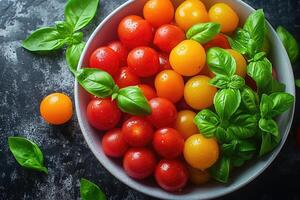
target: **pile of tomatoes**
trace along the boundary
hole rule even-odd
[[[104,153],[108,156],[116,158],[123,158],[123,167],[128,176],[137,179],[144,179],[153,175],[159,186],[168,191],[179,191],[190,181],[196,184],[203,184],[209,180],[209,175],[206,170],[217,161],[219,154],[219,148],[216,140],[203,137],[199,132],[193,121],[197,111],[212,106],[217,89],[207,82],[215,75],[210,72],[206,64],[206,50],[211,47],[220,47],[226,49],[235,58],[237,65],[237,74],[246,77],[246,61],[242,55],[231,49],[225,34],[229,34],[237,28],[239,19],[234,10],[224,3],[218,3],[212,6],[208,11],[203,3],[199,0],[186,0],[175,10],[174,6],[170,0],[149,0],[145,5],[143,11],[143,17],[134,15],[127,16],[119,24],[117,32],[119,39],[95,50],[90,57],[89,67],[104,70],[110,74],[120,88],[136,85],[140,88],[149,102],[152,112],[148,117],[132,116],[121,112],[113,100],[92,97],[87,107],[87,118],[90,124],[96,129],[107,132],[103,135],[102,146]],[[203,45],[193,40],[186,40],[185,31],[195,24],[210,21],[221,24],[221,33],[209,42]]]

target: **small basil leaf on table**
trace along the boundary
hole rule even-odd
[[[217,115],[213,112],[212,111],[207,109],[203,109],[195,116],[194,121],[199,130],[205,137],[209,138],[214,136],[216,132],[217,127],[219,123],[219,119]]]
[[[81,199],[84,200],[106,200],[106,197],[102,190],[95,184],[90,181],[86,179],[82,178],[80,181],[80,191]]]
[[[220,24],[215,23],[211,22],[207,22],[209,23],[200,23],[193,26],[187,31],[186,35],[187,39],[191,39],[196,41],[202,44],[204,44],[210,41],[211,40],[220,32],[221,28]]]
[[[296,86],[299,87],[300,87],[300,79],[297,79],[295,82]]]
[[[72,44],[78,44],[82,42],[83,40],[83,33],[81,32],[76,32],[72,34]]]
[[[243,107],[245,107],[249,113],[250,112],[252,114],[258,113],[257,112],[259,108],[259,98],[256,92],[255,92],[250,88],[246,87],[245,86],[241,92],[241,99]]]
[[[261,130],[262,140],[262,141],[260,149],[259,156],[262,156],[272,151],[279,143],[281,139],[280,133],[278,137],[274,137],[272,134],[262,131]]]
[[[83,50],[85,46],[85,42],[82,42],[78,44],[74,44],[68,47],[66,51],[66,60],[68,64],[70,71],[74,73],[76,72],[78,63]]]
[[[273,107],[273,101],[268,95],[264,94],[263,94],[261,98],[260,105],[260,113],[262,118],[267,118],[271,116],[271,114]]]
[[[272,99],[273,103],[272,112],[271,112],[272,117],[273,117],[277,116],[281,114],[290,108],[294,103],[294,97],[290,94],[283,92],[276,92],[278,93],[273,93],[270,95],[268,96]]]
[[[56,50],[62,48],[66,43],[67,39],[64,35],[60,34],[56,28],[50,27],[45,27],[39,29],[35,31],[27,38],[22,42],[22,46],[26,49],[30,51],[37,52],[46,52]]]
[[[118,88],[113,79],[107,72],[99,70],[100,69],[87,68],[83,68],[76,71],[75,75],[77,79],[77,80],[84,89],[91,94],[92,94],[98,97],[105,98],[109,97],[114,93],[118,92]]]
[[[55,23],[57,31],[61,34],[65,36],[66,37],[67,37],[71,36],[73,32],[73,28],[72,25],[71,25],[68,23],[64,21],[56,21]]]
[[[231,122],[228,128],[227,129],[228,134],[234,135],[240,139],[244,139],[253,137],[256,134],[257,130],[257,126],[258,120],[256,116],[255,115],[245,114],[238,114],[240,115],[236,115],[231,118]]]
[[[228,88],[236,89],[240,89],[244,87],[245,86],[245,82],[244,78],[243,78],[238,75],[233,75],[230,79],[230,81],[228,85]]]
[[[278,137],[280,135],[277,123],[272,119],[267,119],[261,118],[259,121],[259,128],[263,131],[269,133],[275,137]]]
[[[118,95],[116,98],[117,99],[117,103],[120,109],[124,112],[134,115],[147,115],[151,114],[151,108],[147,100],[143,94],[139,87],[135,86],[128,86],[130,87],[126,87],[119,90]]]
[[[291,33],[289,33],[286,29],[281,26],[279,26],[276,30],[277,34],[282,42],[287,52],[290,59],[291,63],[295,63],[297,60],[299,56],[299,48],[298,44],[296,40]]]
[[[65,16],[65,20],[74,27],[74,31],[77,31],[85,27],[94,17],[98,8],[99,0],[68,0],[68,1],[65,7],[65,13],[64,11]]]
[[[47,169],[44,165],[44,160],[43,155],[39,147],[33,142],[25,138],[21,137],[8,137],[8,142],[10,150],[18,163],[23,167],[46,173],[47,174],[48,174],[48,170]]]
[[[223,183],[227,183],[228,181],[229,176],[230,172],[230,159],[228,157],[224,156],[222,156],[217,162],[217,163],[213,165],[210,169],[210,175],[216,180]]]
[[[227,76],[221,75],[217,75],[210,80],[209,81],[210,84],[218,88],[227,88],[227,86],[229,83],[230,82],[230,78]]]

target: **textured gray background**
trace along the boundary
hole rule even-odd
[[[73,97],[73,78],[67,68],[62,51],[48,56],[40,56],[29,53],[20,47],[20,43],[27,35],[38,27],[53,25],[54,21],[62,20],[65,0],[0,0],[0,125],[0,200],[64,200],[79,199],[79,179],[83,177],[90,179],[100,186],[110,199],[146,200],[151,198],[129,188],[117,180],[102,167],[89,150],[82,136],[75,116],[69,124],[60,127],[50,126],[43,121],[39,114],[39,103],[44,96],[53,92],[64,92]],[[263,200],[276,199],[300,199],[299,183],[300,173],[300,149],[296,147],[294,134],[291,133],[285,146],[276,160],[260,177],[242,189],[224,198],[225,199],[259,199]],[[289,29],[300,42],[300,0],[247,0],[246,2],[256,8],[264,8],[267,17],[274,26],[283,25]],[[45,157],[45,163],[49,170],[49,176],[22,169],[16,162],[8,150],[7,137],[12,135],[22,135],[34,141],[41,147]],[[102,0],[96,19],[85,30],[86,39],[106,15],[127,0]]]

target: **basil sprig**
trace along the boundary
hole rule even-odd
[[[44,160],[43,155],[39,147],[33,142],[25,138],[21,137],[9,137],[8,140],[9,148],[18,163],[23,167],[34,170],[42,172],[48,174],[48,170],[47,169],[44,165]]]
[[[207,22],[209,23],[201,23],[194,25],[187,31],[186,35],[187,39],[191,39],[196,41],[202,44],[204,44],[208,42],[214,38],[218,33],[220,33],[221,28],[220,24],[215,23],[211,22]]]
[[[97,185],[86,179],[82,178],[80,181],[80,191],[81,199],[84,200],[106,200],[106,197],[104,193]]]

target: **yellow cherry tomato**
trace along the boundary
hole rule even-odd
[[[197,74],[201,71],[205,64],[206,60],[206,54],[204,49],[201,44],[195,41],[191,40],[185,40],[180,43],[171,51],[169,59],[171,67],[178,73],[184,76],[193,76]]]
[[[247,73],[247,63],[244,57],[243,56],[243,55],[236,51],[232,49],[226,49],[227,52],[235,59],[236,63],[236,74],[242,77],[245,77]]]
[[[209,20],[208,14],[205,5],[199,0],[187,0],[180,4],[179,6],[176,10],[175,15],[175,20],[177,25],[181,28],[186,31],[187,30],[192,26],[199,23],[208,22]]]
[[[196,115],[196,113],[192,111],[188,110],[183,110],[179,112],[178,111],[177,118],[175,124],[175,129],[177,129],[181,134],[184,138],[185,139],[186,139],[192,135],[196,134],[198,131],[197,127],[194,123],[194,118]]]
[[[51,124],[56,125],[64,124],[65,123],[71,119],[73,113],[72,102],[70,98],[66,95],[61,93],[52,93],[44,98],[41,103],[40,106],[40,111],[41,115],[44,119],[46,121]]]
[[[192,183],[196,185],[201,185],[206,183],[210,180],[210,176],[208,172],[206,171],[199,170],[194,168],[190,166],[188,166],[189,174],[189,178]]]
[[[193,108],[197,110],[199,110],[210,107],[213,103],[213,99],[217,91],[217,89],[211,85],[209,83],[210,77],[201,75],[199,75],[192,78],[185,84],[184,93],[184,97],[187,104]]]
[[[184,157],[187,163],[195,169],[204,170],[212,166],[217,160],[219,156],[219,147],[215,139],[213,138],[206,138],[201,134],[196,134],[191,136],[185,141],[184,150]]]
[[[225,33],[229,33],[234,31],[237,27],[239,23],[239,18],[235,11],[228,5],[224,3],[216,3],[210,8],[208,13],[210,21],[218,23],[221,25],[221,32]]]

